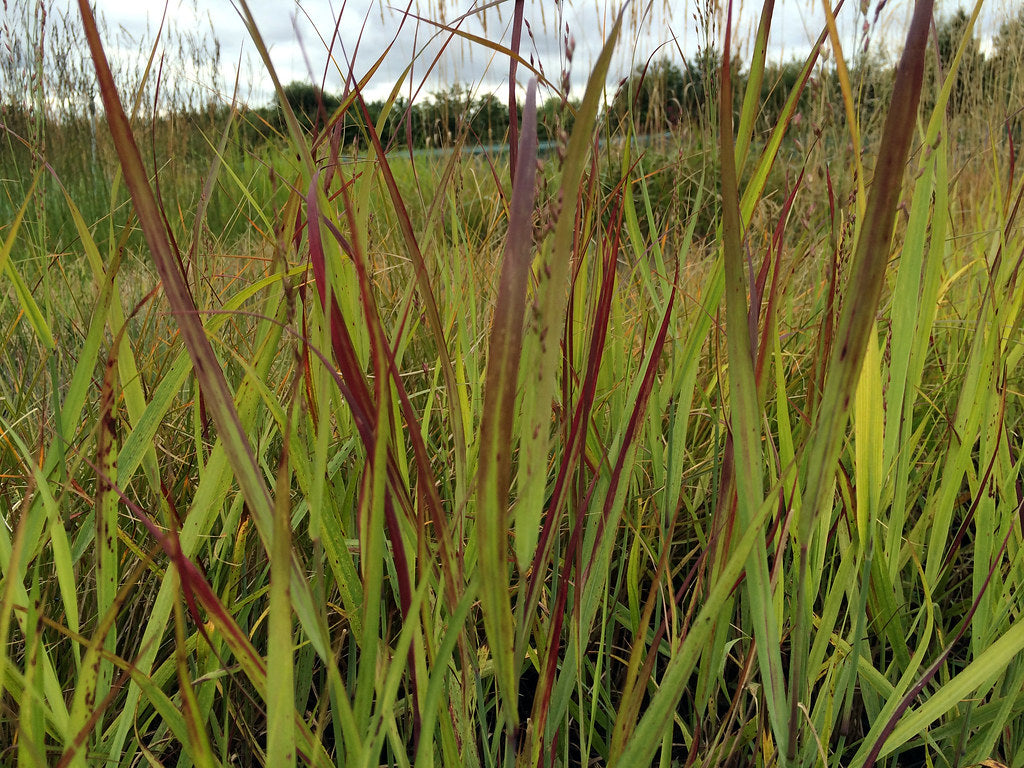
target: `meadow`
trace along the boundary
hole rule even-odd
[[[779,67],[766,59],[774,5],[765,4],[748,64],[711,56],[679,75],[705,78],[692,104],[665,98],[656,78],[631,77],[617,95],[604,90],[612,51],[630,32],[616,23],[578,101],[534,70],[519,45],[498,49],[521,86],[498,153],[474,151],[473,115],[457,116],[443,152],[416,154],[394,137],[413,112],[397,95],[371,106],[351,87],[312,116],[293,108],[244,0],[237,4],[279,92],[276,107],[250,108],[177,85],[175,61],[211,61],[205,38],[167,35],[127,70],[104,56],[112,34],[87,9],[61,18],[12,1],[7,14],[0,152],[0,766],[640,766],[1024,766],[1024,496],[1021,359],[1024,240],[1018,155],[1024,105],[1024,15],[1008,16],[992,48],[982,48],[975,28],[982,2],[953,17],[917,0],[896,62],[841,48],[832,20],[807,60]],[[718,50],[731,51],[733,30],[726,8],[704,17]],[[47,41],[60,37],[81,53],[56,74]],[[871,24],[876,7],[841,8]],[[658,141],[632,141],[657,126]]]

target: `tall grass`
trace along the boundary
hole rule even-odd
[[[284,106],[286,132],[258,150],[238,141],[241,113],[217,110],[203,131],[202,172],[161,179],[104,51],[104,35],[85,1],[78,5],[116,162],[97,161],[110,185],[101,210],[85,210],[50,144],[23,142],[9,224],[1,225],[0,494],[7,509],[0,535],[0,763],[16,765],[646,765],[827,766],[1024,764],[1021,580],[1021,197],[1013,135],[983,129],[1005,105],[981,104],[973,114],[947,110],[980,4],[973,9],[951,66],[934,67],[930,2],[918,1],[883,114],[865,113],[865,89],[845,62],[832,17],[771,126],[758,119],[773,7],[765,4],[747,77],[723,64],[696,150],[678,143],[656,151],[598,139],[609,59],[625,30],[616,21],[556,157],[539,164],[536,125],[538,82],[517,44],[501,50],[527,85],[509,156],[406,158],[388,154],[357,87],[315,135]],[[354,152],[331,141],[350,119],[365,128]],[[275,82],[264,42],[244,1],[241,12]],[[817,51],[829,40],[837,72],[825,77]],[[731,8],[722,19],[723,50],[731,50]]]

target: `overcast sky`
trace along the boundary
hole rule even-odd
[[[249,4],[282,81],[324,82],[328,91],[338,92],[350,68],[360,78],[392,46],[365,91],[371,99],[386,96],[411,61],[414,66],[403,84],[403,95],[421,88],[422,96],[459,81],[486,91],[507,88],[508,59],[484,45],[454,35],[429,22],[442,22],[497,44],[509,45],[512,1],[471,0],[412,0],[412,6],[367,0],[250,0]],[[220,92],[230,89],[241,61],[241,98],[253,104],[266,103],[273,90],[235,4],[225,0],[100,0],[95,4],[111,35],[120,28],[139,40],[151,40],[166,5],[169,18],[179,31],[216,37],[221,47]],[[574,92],[579,93],[609,29],[619,3],[608,0],[565,0],[560,6],[552,0],[527,0],[525,16],[529,26],[521,47],[524,57],[536,63],[555,84],[565,64],[565,28],[575,44],[571,80]],[[674,59],[695,54],[705,40],[699,20],[708,5],[684,0],[650,0],[647,6],[636,0],[627,8],[628,23],[618,47],[609,81],[614,82],[658,51]],[[777,0],[770,42],[771,59],[805,57],[824,22],[821,0]],[[908,24],[911,0],[887,0],[881,24],[872,39],[893,49]],[[848,0],[838,19],[847,54],[866,18],[873,19],[877,0],[866,1],[867,17],[861,15],[859,0]],[[739,41],[750,41],[761,8],[736,0]],[[984,21],[981,36],[990,35],[1000,16],[996,10]],[[529,75],[520,70],[520,83]],[[71,0],[52,0],[58,6]],[[946,0],[951,11],[955,1]]]

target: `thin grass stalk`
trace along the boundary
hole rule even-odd
[[[291,583],[292,535],[290,494],[291,480],[289,438],[292,433],[292,417],[298,402],[297,394],[300,374],[297,370],[291,386],[291,404],[283,431],[284,440],[276,478],[277,493],[274,513],[272,546],[269,553],[270,565],[270,587],[268,611],[267,690],[267,764],[288,768],[296,764],[296,737],[293,723],[296,712],[294,699],[295,681],[295,664],[292,632]]]
[[[387,186],[393,207],[397,215],[406,246],[414,265],[421,298],[424,303],[431,329],[435,338],[438,353],[448,392],[450,419],[454,442],[457,476],[461,475],[464,480],[458,484],[464,487],[466,460],[466,428],[463,422],[463,414],[458,402],[459,386],[451,360],[438,309],[424,257],[412,227],[409,215],[377,133],[372,128],[369,132],[377,158],[377,166]],[[372,125],[365,104],[360,93],[359,102],[368,126]]]
[[[42,634],[43,624],[41,617],[43,606],[41,596],[41,576],[37,569],[33,575],[32,585],[29,595],[31,602],[26,603],[25,635],[26,645],[26,657],[24,683],[22,687],[22,704],[19,708],[19,721],[23,716],[25,724],[25,744],[19,740],[18,749],[19,765],[45,764],[47,707],[43,704],[46,696],[45,679],[39,672],[46,672],[43,663],[47,659]]]
[[[723,56],[719,102],[719,130],[722,183],[722,246],[724,259],[730,408],[729,419],[735,465],[742,469],[734,473],[737,499],[737,519],[740,530],[746,530],[764,502],[763,487],[760,418],[757,384],[754,373],[754,348],[749,326],[750,310],[747,303],[742,246],[743,234],[733,138],[731,68],[730,56]],[[780,637],[771,590],[765,549],[756,546],[747,565],[745,585],[750,615],[754,622],[754,635],[772,728],[781,752],[787,752],[788,730],[785,726],[785,693],[780,650]],[[730,1],[726,22],[724,50],[731,52],[732,5]]]
[[[179,690],[182,701],[183,717],[187,730],[187,748],[195,763],[200,768],[214,768],[216,763],[205,727],[205,720],[200,713],[196,695],[190,675],[190,667],[186,653],[185,612],[182,606],[183,599],[179,598],[175,603],[174,621],[175,629],[175,658],[178,675]]]
[[[16,451],[31,478],[29,494],[25,497],[26,501],[33,495],[40,499],[42,514],[30,515],[31,505],[22,509],[21,517],[26,520],[25,545],[21,550],[23,560],[28,560],[33,549],[48,538],[53,540],[55,568],[59,586],[66,579],[71,560],[68,546],[56,499],[46,477],[42,473],[33,451],[27,447],[6,419],[0,418],[0,425],[9,448]],[[43,644],[31,662],[36,665],[33,671],[37,676],[33,680],[40,689],[39,702],[46,702],[46,715],[58,738],[63,742],[69,738],[69,711],[65,702],[62,684],[58,677],[54,662]],[[11,559],[15,549],[5,525],[0,525],[0,555],[8,556],[0,560],[8,565],[4,575],[6,583],[13,582],[16,593],[13,606],[27,606],[35,603],[25,586],[27,564]],[[28,617],[23,611],[16,611],[16,616],[26,641],[31,641],[33,628],[28,624]],[[9,676],[15,670],[9,665],[6,672]]]
[[[758,102],[761,93],[767,55],[767,47],[775,5],[774,0],[765,0],[762,5],[761,13],[754,41],[751,63],[740,111],[740,122],[736,132],[735,151],[735,167],[741,175],[746,161],[755,122],[759,108]],[[797,94],[803,88],[797,88]]]
[[[744,189],[740,202],[741,219],[744,229],[748,226],[756,206],[763,196],[770,172],[776,160],[783,141],[799,106],[799,100],[808,83],[827,37],[827,28],[820,33],[807,57],[801,70],[798,84],[790,93],[776,123],[767,140],[759,161]],[[846,0],[838,0],[832,14],[838,14]],[[744,109],[755,109],[756,103],[749,107],[745,104]],[[743,159],[738,153],[737,160]],[[741,120],[746,121],[741,113]],[[742,168],[738,161],[737,167]]]
[[[525,7],[525,0],[513,0],[512,34],[510,44],[511,50],[517,55],[509,58],[508,97],[509,121],[508,141],[510,162],[510,179],[514,187],[519,166],[518,157],[520,150],[518,103],[516,91],[518,61],[520,49]]]
[[[828,0],[822,0],[829,43],[833,52],[837,76],[846,116],[847,128],[853,148],[853,155],[858,220],[864,215],[866,194],[862,161],[861,142],[859,122],[854,103],[853,89],[836,22],[836,14],[833,13]],[[916,101],[913,110],[903,116],[908,117],[916,112]],[[904,48],[904,55],[908,49]]]
[[[763,536],[761,527],[775,506],[775,500],[771,498],[759,510],[750,527],[742,532],[685,636],[675,640],[658,687],[640,721],[629,732],[622,755],[608,764],[613,767],[622,766],[647,765],[659,747],[666,730],[671,727],[675,709],[684,692],[685,683],[692,673],[699,659],[702,648],[712,635],[717,623],[722,620],[722,608],[729,603],[733,587],[743,570],[757,539]]]
[[[573,630],[566,654],[570,658],[583,660],[601,595],[609,588],[609,558],[613,542],[605,534],[609,528],[616,529],[622,512],[623,497],[619,492],[635,460],[634,443],[638,421],[645,412],[653,381],[654,361],[660,360],[665,340],[660,333],[648,355],[645,377],[634,386],[637,395],[621,441],[615,465],[609,469],[609,480],[593,477],[586,490],[587,498],[576,513],[569,540],[563,549],[561,573],[557,583],[556,602],[551,612],[552,618],[543,647],[540,682],[534,698],[532,721],[535,741],[530,765],[536,765],[543,751],[553,747],[553,729],[563,720],[571,687],[579,688],[585,680],[580,671],[567,663],[560,664],[565,626]],[[620,208],[611,218],[603,247],[602,280],[596,302],[586,366],[586,374],[572,420],[567,449],[563,457],[535,562],[545,563],[552,545],[552,530],[568,505],[570,474],[579,472],[601,366],[604,361],[610,314],[614,307],[615,272],[620,243],[621,213]],[[533,576],[526,616],[534,609],[533,596],[540,590],[539,579]],[[572,589],[574,606],[568,607],[573,570],[576,574],[575,582],[583,586]],[[673,301],[663,315],[661,329],[665,329]],[[599,507],[601,513],[587,516],[582,510]],[[581,270],[579,277],[581,284],[585,271]],[[597,653],[599,658],[604,652],[599,646]]]
[[[115,403],[117,354],[113,346],[106,365],[100,404],[100,414],[96,450],[96,465],[98,469],[97,496],[95,511],[96,537],[96,581],[97,613],[103,617],[115,604],[120,579],[118,549],[118,500],[112,486],[117,482],[116,465],[117,436]],[[92,701],[102,701],[109,692],[113,669],[109,663],[102,663]],[[111,624],[110,630],[104,640],[104,647],[112,654],[116,652],[117,627]]]

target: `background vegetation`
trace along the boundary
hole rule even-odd
[[[652,60],[602,100],[614,32],[579,101],[559,82],[525,86],[514,106],[465,86],[409,104],[279,84],[275,103],[250,109],[181,84],[216,80],[214,37],[164,29],[153,51],[110,72],[100,46],[116,36],[84,14],[63,17],[46,4],[5,2],[0,131],[0,765],[916,766],[1024,765],[1021,331],[1024,186],[1019,171],[1023,13],[1006,21],[988,49],[974,32],[980,6],[945,16],[920,1],[897,68],[870,41],[879,7],[853,8],[866,32],[846,56],[826,31],[806,62],[766,63],[771,7],[766,5],[749,65],[722,61],[733,31],[707,14],[707,43],[694,61]]]

